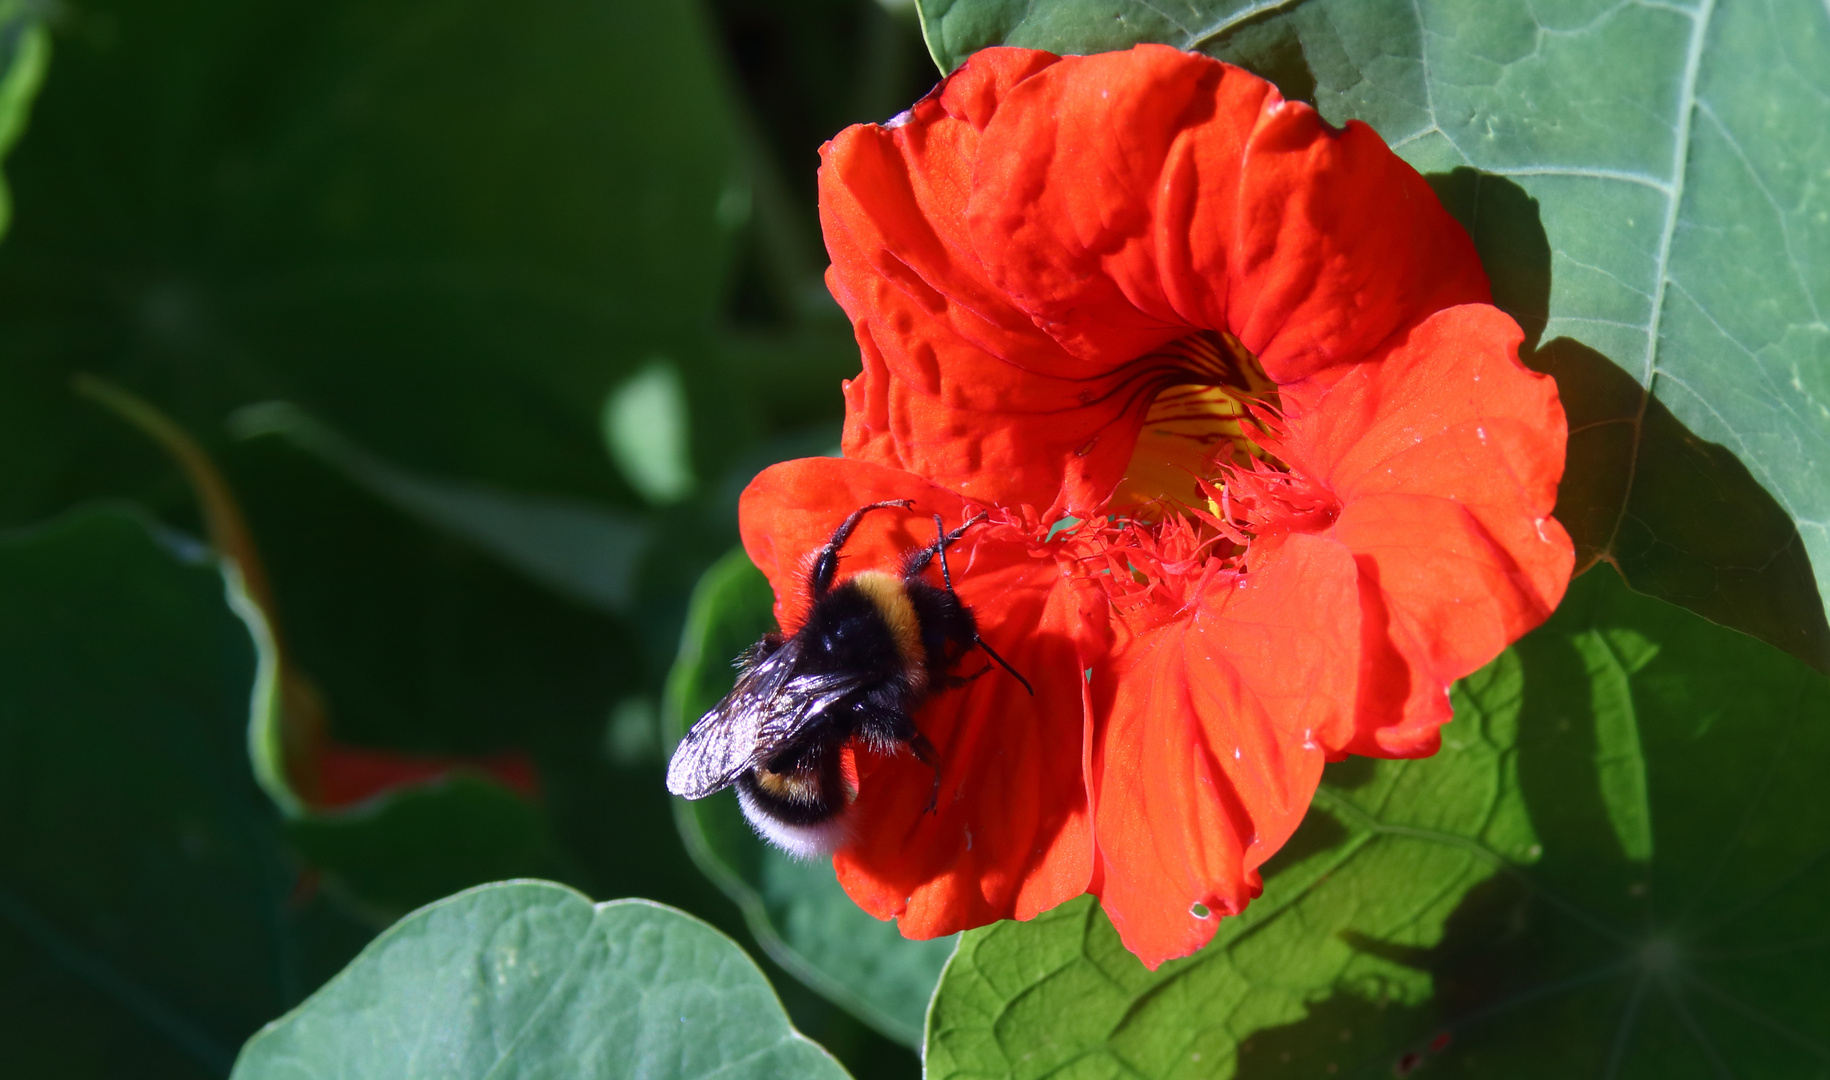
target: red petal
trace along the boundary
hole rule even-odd
[[[823,152],[820,207],[832,264],[828,285],[854,322],[865,365],[847,388],[846,452],[852,457],[912,471],[986,503],[1092,513],[1122,476],[1149,395],[1136,360],[1156,346],[1197,329],[1233,331],[1281,382],[1363,356],[1387,337],[1445,305],[1487,300],[1486,282],[1470,243],[1421,178],[1362,125],[1332,130],[1306,105],[1282,102],[1271,85],[1236,68],[1162,46],[1140,46],[1128,52],[1059,59],[1026,50],[984,49],[893,128],[861,124],[842,133]]]
[[[1284,389],[1289,421],[1278,451],[1288,465],[1332,488],[1344,509],[1330,534],[1354,551],[1361,568],[1368,619],[1368,681],[1357,731],[1329,748],[1391,757],[1434,753],[1437,727],[1448,719],[1447,685],[1492,659],[1506,644],[1542,622],[1561,599],[1575,559],[1570,539],[1551,514],[1563,468],[1566,425],[1553,380],[1525,369],[1515,357],[1522,334],[1507,315],[1479,304],[1440,311],[1373,361]]]
[[[964,212],[980,128],[1008,86],[1055,58],[1022,50],[996,50],[971,64],[911,111],[911,120],[896,129],[860,124],[844,131],[821,152],[821,219],[832,264],[827,284],[853,321],[864,360],[863,372],[847,386],[846,452],[850,457],[913,471],[990,505],[1054,507],[1065,490],[1078,491],[1095,471],[1097,492],[1067,499],[1087,504],[1102,497],[1130,452],[1123,439],[1108,439],[1091,460],[1076,451],[1088,447],[1118,409],[1079,409],[1091,370],[1064,351],[987,281],[966,233]]]
[[[1150,967],[1197,950],[1213,935],[1218,917],[1240,911],[1261,889],[1258,869],[1299,824],[1319,780],[1324,753],[1318,733],[1342,724],[1355,708],[1358,628],[1357,569],[1342,545],[1303,533],[1288,539],[1263,566],[1237,581],[1219,577],[1205,587],[1187,617],[1144,632],[1120,648],[1111,667],[1095,668],[1092,683],[1098,726],[1090,766],[1102,903],[1127,947]]]
[[[1125,52],[1066,58],[1013,87],[984,130],[970,204],[974,248],[993,282],[1074,354],[1103,365],[1122,363],[1192,329],[1229,330],[1259,357],[1274,380],[1292,381],[1329,364],[1358,360],[1393,333],[1448,305],[1489,300],[1487,284],[1472,245],[1423,180],[1362,123],[1333,130],[1308,105],[1283,101],[1271,84],[1239,69],[1163,46],[1144,45]]]
[[[880,918],[898,917],[901,930],[911,937],[933,937],[1002,918],[1026,918],[1085,891],[1091,870],[1091,837],[1085,806],[1082,755],[1085,715],[1082,693],[1087,616],[1051,557],[1038,557],[1020,529],[987,525],[970,531],[949,553],[956,588],[978,619],[981,635],[1036,686],[1033,698],[1000,669],[933,698],[915,718],[942,761],[941,788],[932,814],[933,773],[911,756],[858,756],[859,792],[851,813],[855,840],[834,859],[841,881],[856,902]],[[904,497],[916,501],[911,511],[881,510],[868,515],[846,550],[841,574],[869,567],[893,568],[905,551],[932,541],[935,512],[953,527],[971,511],[960,497],[907,473],[846,459],[804,459],[767,469],[746,489],[741,506],[746,547],[775,587],[783,627],[795,626],[805,608],[802,564],[850,511],[872,502]]]
[[[1227,327],[1256,355],[1274,381],[1287,383],[1332,364],[1358,361],[1395,333],[1446,307],[1490,301],[1488,281],[1469,236],[1447,212],[1425,180],[1358,120],[1335,132],[1306,104],[1287,103],[1270,109],[1251,139],[1239,208],[1240,229],[1232,240]]]
[[[1160,232],[1178,229],[1185,241],[1193,206],[1230,220],[1242,146],[1267,95],[1276,96],[1269,84],[1247,75],[1222,81],[1228,68],[1208,58],[1158,45],[1125,52],[1066,59],[1013,88],[988,126],[978,153],[968,214],[974,246],[993,282],[1068,350],[1106,370],[1125,364],[1199,325],[1167,302],[1158,270]],[[1161,190],[1166,160],[1174,150],[1181,158],[1198,138],[1187,129],[1210,126],[1233,144],[1195,200]],[[1224,267],[1207,285],[1225,286]]]

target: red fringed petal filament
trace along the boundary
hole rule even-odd
[[[934,696],[915,719],[943,762],[932,811],[933,774],[914,758],[855,751],[858,790],[838,876],[861,906],[921,937],[1034,914],[1083,891],[1096,891],[1126,944],[1149,965],[1195,950],[1260,891],[1260,868],[1300,823],[1327,759],[1432,754],[1449,714],[1447,688],[1546,617],[1560,599],[1574,559],[1568,536],[1551,516],[1567,435],[1554,384],[1519,364],[1519,328],[1494,307],[1472,246],[1421,178],[1359,123],[1339,131],[1243,70],[1158,45],[1076,59],[1012,48],[982,51],[897,121],[849,128],[823,150],[821,202],[833,293],[854,323],[863,369],[846,387],[845,458],[796,461],[765,471],[743,497],[745,546],[774,585],[785,630],[805,616],[802,562],[854,508],[890,498],[916,504],[865,519],[840,570],[887,566],[932,538],[934,513],[950,525],[988,513],[950,552],[955,582],[987,640],[1036,686],[1033,698],[1000,671]]]

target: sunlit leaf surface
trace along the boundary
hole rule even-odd
[[[240,1080],[360,1080],[467,1080],[507,1076],[666,1080],[706,1077],[841,1080],[848,1074],[824,1051],[792,1029],[765,977],[735,944],[704,923],[673,909],[637,899],[596,904],[564,886],[526,880],[482,886],[419,910],[383,934],[335,980],[247,1043],[232,1074]]]
[[[1461,685],[1442,753],[1426,761],[1351,760],[1331,767],[1308,819],[1275,863],[1264,894],[1197,955],[1149,973],[1125,951],[1095,905],[1082,899],[1027,922],[968,932],[939,989],[929,1031],[930,1077],[1042,1077],[1073,1062],[1072,1075],[1146,1077],[1404,1076],[1426,1063],[1431,1075],[1484,1077],[1601,1076],[1624,1078],[1823,1075],[1830,1058],[1830,805],[1820,795],[1830,760],[1830,681],[1774,649],[1627,589],[1603,567],[1580,578],[1555,618]]]

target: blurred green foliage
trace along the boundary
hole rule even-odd
[[[0,1011],[12,1068],[24,1075],[75,1077],[222,1075],[248,1032],[296,1002],[344,964],[370,932],[306,885],[282,841],[280,813],[255,783],[247,753],[249,705],[257,656],[253,640],[224,600],[225,581],[203,547],[119,506],[87,508],[0,539],[0,818],[0,985],[8,1007]]]
[[[283,826],[259,800],[249,803],[281,895],[296,887],[343,925],[343,952],[209,1028],[214,1072],[255,1025],[304,995],[386,919],[428,898],[507,873],[552,872],[596,897],[648,896],[691,910],[749,941],[739,911],[693,866],[677,836],[663,782],[658,703],[694,582],[736,540],[736,494],[760,467],[835,445],[841,405],[836,385],[856,361],[849,329],[825,292],[814,202],[815,149],[847,122],[890,116],[934,81],[913,16],[864,1],[627,4],[547,0],[515,9],[446,0],[180,0],[158,6],[84,0],[0,6],[0,143],[15,214],[0,254],[0,529],[28,527],[96,499],[132,499],[174,534],[203,535],[203,518],[181,471],[142,435],[70,390],[79,371],[124,385],[178,422],[224,472],[266,567],[290,661],[322,694],[328,736],[340,745],[398,755],[525,755],[540,781],[531,800],[474,775]],[[0,1000],[50,978],[83,989],[37,998],[16,1032],[16,1061],[55,1060],[80,1030],[98,1031],[95,1075],[142,1075],[125,1046],[162,1045],[181,1076],[201,1063],[106,982],[86,982],[69,949],[34,948],[33,910],[6,908]],[[865,1075],[913,1074],[915,1059],[762,958],[800,1025]],[[75,803],[32,823],[48,843],[79,825]],[[131,697],[115,719],[130,727],[156,721]],[[238,626],[216,585],[212,618]],[[236,732],[248,724],[247,686],[232,718]],[[159,633],[140,616],[121,635]],[[17,592],[0,605],[27,617]]]
[[[379,932],[414,905],[496,877],[550,875],[596,899],[647,896],[698,916],[747,945],[797,1025],[860,1077],[914,1076],[921,1007],[949,944],[905,942],[845,903],[829,873],[761,846],[727,801],[671,806],[661,774],[670,741],[730,683],[721,661],[767,622],[767,593],[734,546],[738,492],[768,463],[832,450],[857,346],[823,284],[813,179],[818,145],[848,123],[897,114],[968,50],[1004,41],[1098,49],[1153,39],[1200,47],[1263,73],[1334,120],[1365,118],[1400,146],[1474,235],[1501,304],[1528,330],[1529,362],[1556,375],[1576,424],[1560,520],[1633,585],[1825,667],[1830,633],[1807,553],[1822,546],[1823,473],[1792,461],[1821,445],[1822,263],[1810,255],[1822,193],[1795,162],[1821,160],[1825,32],[1809,6],[1651,5],[1544,13],[1446,0],[1141,3],[926,0],[871,0],[542,0],[508,9],[471,0],[0,0],[0,1005],[11,1070],[74,1077],[224,1076],[249,1033],[305,999],[374,938],[347,975],[249,1049],[248,1075],[291,1052],[386,1071],[348,1024],[422,1021],[441,972],[416,947],[498,956],[504,933],[544,956],[641,939],[692,962],[668,993],[732,995],[728,1046],[829,1065],[790,1035],[754,972],[702,923],[651,905],[596,906],[549,883],[472,891]],[[1822,680],[1760,645],[1619,589],[1601,571],[1553,622],[1461,689],[1458,704],[1480,726],[1435,763],[1339,765],[1263,902],[1182,967],[1142,975],[1087,904],[966,936],[929,1025],[940,1070],[1035,1072],[1067,1043],[1027,1049],[1073,1014],[1082,1064],[1143,1047],[1169,1071],[1276,1073],[1271,1052],[1318,1065],[1335,1026],[1371,1033],[1354,1050],[1366,1068],[1454,1062],[1430,1033],[1490,1000],[1602,1016],[1574,995],[1533,997],[1532,984],[1586,988],[1598,953],[1543,897],[1578,896],[1590,922],[1703,918],[1715,953],[1647,945],[1606,971],[1646,1039],[1613,1045],[1613,1065],[1672,1064],[1698,1013],[1749,1069],[1824,1045],[1808,961],[1822,945],[1820,816],[1802,796],[1821,736]],[[82,372],[122,385],[168,417],[223,474],[271,585],[270,599],[204,548],[208,519],[183,470],[139,432],[71,390]],[[332,806],[311,787],[338,751],[368,766],[439,762]],[[561,995],[595,1017],[629,1005],[619,959]],[[1213,1043],[1208,1068],[1169,1059],[1160,1019]],[[1539,1029],[1493,1025],[1484,1046],[1523,1055]],[[595,1029],[572,1013],[543,1052],[588,1045]],[[1658,903],[1710,879],[1730,882],[1673,917]],[[313,687],[323,715],[300,720],[299,687]],[[1032,987],[1037,957],[1062,962]]]

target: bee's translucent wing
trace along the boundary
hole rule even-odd
[[[862,685],[863,679],[854,673],[794,673],[801,643],[792,637],[776,650],[745,667],[731,693],[694,725],[678,746],[669,765],[667,782],[670,792],[691,799],[703,798],[725,787],[794,740],[809,723],[832,708],[842,706],[846,698]]]
[[[762,725],[771,700],[791,674],[799,648],[791,639],[773,652],[752,662],[741,671],[733,691],[695,723],[676,748],[668,767],[667,786],[671,793],[690,799],[699,799],[720,790],[755,765]]]
[[[731,711],[722,705],[704,716],[687,734],[675,750],[668,769],[667,786],[671,793],[690,799],[702,798],[726,787],[745,771],[753,767],[755,740],[755,716]]]

